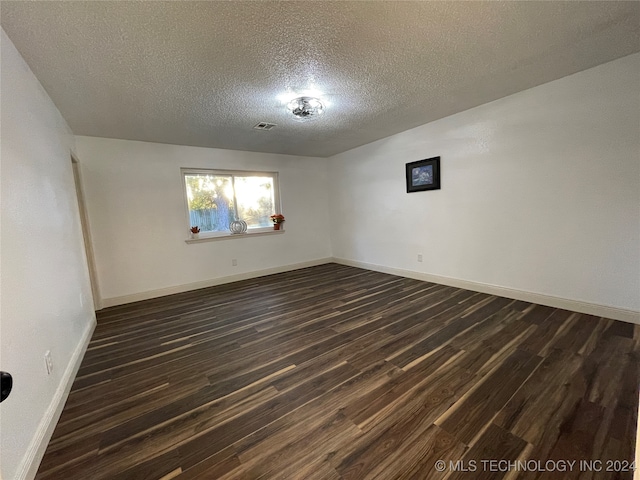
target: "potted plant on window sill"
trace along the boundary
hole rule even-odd
[[[200,229],[198,226],[194,226],[190,228],[191,238],[194,239],[198,239],[199,237]]]
[[[274,224],[274,230],[281,230],[281,224],[285,221],[285,217],[281,214],[275,214],[270,216],[270,217]]]

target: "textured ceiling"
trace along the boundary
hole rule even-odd
[[[326,157],[640,50],[640,2],[377,2],[323,1],[319,2],[53,1],[1,1],[1,24],[52,98],[76,134],[199,146]],[[324,116],[307,121],[294,118],[281,102],[283,94],[316,90],[327,103]],[[271,132],[251,129],[260,120],[278,124]]]

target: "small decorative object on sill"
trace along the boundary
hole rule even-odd
[[[198,226],[194,226],[190,228],[191,238],[194,239],[198,239],[199,237],[200,229]]]
[[[247,229],[247,224],[245,221],[241,220],[237,220],[230,223],[229,228],[232,234],[241,234],[246,233]]]
[[[274,230],[281,230],[281,224],[285,221],[285,217],[281,214],[274,214],[276,215],[271,215],[270,217],[274,224]]]

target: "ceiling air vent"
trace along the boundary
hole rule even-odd
[[[261,122],[252,127],[255,129],[261,130],[265,130],[267,131],[272,129],[277,125],[275,124],[265,122]]]

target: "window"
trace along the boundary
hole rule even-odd
[[[265,230],[272,230],[272,222],[269,216],[280,212],[277,172],[256,172],[213,170],[202,170],[182,169],[186,196],[189,227],[198,226],[203,236],[216,236],[231,232],[228,225],[235,220],[244,220],[247,224],[249,234]]]

